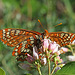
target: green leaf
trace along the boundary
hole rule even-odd
[[[0,75],[5,75],[5,74],[4,70],[0,68]]]
[[[75,62],[70,62],[68,63],[64,66],[58,71],[57,70],[56,74],[53,75],[75,75]]]

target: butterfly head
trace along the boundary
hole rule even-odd
[[[49,37],[49,34],[47,30],[45,30],[45,32],[43,34],[43,38],[46,39]]]

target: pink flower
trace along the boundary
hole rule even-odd
[[[68,52],[68,48],[62,47],[61,47],[60,51],[62,48],[63,52]]]
[[[30,63],[34,62],[34,59],[31,55],[27,54],[27,56],[26,60]]]
[[[45,39],[40,41],[42,41],[42,45],[38,50],[37,46],[34,46],[33,49],[33,55],[27,54],[27,57],[25,58],[26,60],[27,61],[32,64],[32,63],[37,62],[37,59],[41,64],[45,65],[47,62],[47,58],[51,59],[49,60],[55,62],[57,64],[62,62],[62,58],[61,60],[59,55],[63,53],[68,52],[68,49],[64,47],[60,47],[56,42],[53,42],[49,39]]]
[[[33,48],[33,58],[36,59],[34,60],[39,59],[37,47],[35,45]]]
[[[48,49],[52,51],[52,53],[54,53],[58,51],[58,49],[59,45],[55,43],[50,43]]]
[[[41,60],[41,64],[44,65],[46,65],[47,61],[47,59],[46,58],[42,58]]]
[[[43,45],[44,49],[48,49],[49,43],[50,42],[49,39],[44,39],[43,41]]]
[[[40,62],[43,66],[44,65],[48,62],[47,61],[42,51],[41,53],[39,49],[39,53],[36,46],[34,46],[33,49],[33,57],[36,61],[38,58]]]
[[[58,50],[57,55],[64,54],[62,53],[68,52],[68,48],[62,47],[61,47],[59,51]]]

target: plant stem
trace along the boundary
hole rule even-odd
[[[39,62],[37,65],[37,69],[39,73],[39,75],[43,75],[41,73]]]
[[[53,71],[52,69],[51,75],[54,73],[56,66],[54,66]]]
[[[49,75],[50,75],[50,59],[48,57],[48,69]]]

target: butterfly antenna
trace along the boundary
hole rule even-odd
[[[62,25],[62,23],[60,23],[50,28],[51,29],[60,25]]]
[[[38,21],[43,29],[44,30],[45,30],[42,24],[38,18]]]

